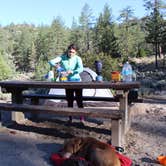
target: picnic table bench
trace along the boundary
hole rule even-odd
[[[118,146],[123,146],[125,139],[125,134],[129,127],[129,118],[130,116],[128,110],[128,94],[129,90],[140,87],[140,82],[131,82],[127,83],[121,82],[113,83],[108,81],[104,82],[54,82],[32,81],[0,81],[1,90],[5,93],[12,93],[11,99],[12,97],[11,103],[0,103],[0,110],[5,111],[10,111],[12,116],[10,120],[18,122],[24,118],[24,114],[21,112],[41,113],[45,113],[66,116],[82,116],[96,118],[101,118],[110,119],[111,125],[111,141],[113,145]],[[120,104],[118,109],[112,108],[110,107],[96,108],[64,108],[54,107],[42,105],[38,105],[38,103],[34,103],[33,105],[23,104],[23,98],[27,96],[22,92],[31,88],[49,88],[76,89],[87,89],[96,88],[103,89],[108,88],[116,90],[121,90],[123,93],[119,96],[118,100]],[[88,96],[87,98],[83,98],[83,100],[88,100]],[[99,101],[102,101],[102,98],[98,98]],[[53,98],[53,96],[49,95],[49,98]],[[37,99],[42,96],[38,96]],[[115,100],[117,99],[112,99]]]

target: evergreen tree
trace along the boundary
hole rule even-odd
[[[134,18],[134,10],[129,6],[127,6],[127,7],[123,9],[120,13],[120,15],[118,19],[118,20],[122,22],[119,27],[121,33],[118,35],[122,36],[120,37],[120,41],[119,42],[121,47],[121,51],[125,59],[129,57],[130,56],[132,47],[133,47],[132,43],[133,31],[132,33],[133,29],[131,28],[137,24],[136,22],[136,18]]]
[[[36,50],[34,41],[35,41],[34,39],[31,43],[31,46],[29,52],[29,58],[30,62],[29,66],[30,64],[30,68],[33,72],[35,69],[36,55]]]
[[[30,58],[30,52],[31,38],[30,34],[27,30],[26,28],[23,28],[20,33],[20,38],[19,36],[18,41],[16,41],[14,45],[12,54],[14,58],[14,62],[16,66],[16,69],[19,71],[28,71],[30,67],[30,61],[29,56]]]
[[[79,18],[79,23],[80,25],[79,30],[78,28],[76,32],[80,35],[79,36],[78,45],[81,49],[80,51],[83,53],[89,51],[91,51],[89,50],[93,47],[92,44],[92,32],[91,28],[93,24],[94,20],[92,19],[94,19],[92,10],[88,4],[86,2],[85,5],[83,7],[81,12],[81,16]]]
[[[49,66],[48,65],[48,60],[63,53],[65,50],[68,44],[68,35],[67,31],[63,25],[59,17],[57,19],[53,20],[51,27],[40,27],[40,30],[38,34],[35,42],[36,54],[36,59],[35,74],[38,78],[39,74],[39,73],[43,73],[47,71]]]
[[[42,26],[38,31],[38,33],[34,44],[35,46],[36,55],[35,64],[35,70],[39,64],[41,64],[40,60],[41,61],[42,61],[46,63],[47,64],[49,56],[52,54],[50,54],[51,46],[52,38],[49,27],[46,27]]]
[[[145,28],[147,32],[146,40],[148,43],[152,43],[154,47],[155,53],[155,60],[156,58],[155,65],[157,69],[158,67],[158,58],[156,57],[160,56],[160,49],[162,41],[162,35],[164,30],[163,27],[164,20],[163,17],[160,12],[160,8],[162,1],[156,0],[152,1],[148,1],[146,0],[145,3],[146,1],[145,5],[147,10],[151,11],[150,15],[148,16],[147,16]]]
[[[96,45],[98,49],[98,52],[102,52],[107,55],[113,55],[117,53],[118,52],[118,48],[117,39],[115,36],[114,31],[114,25],[112,21],[111,12],[109,6],[106,4],[104,8],[103,14],[101,13],[98,19],[96,27],[95,26],[96,32]]]
[[[77,45],[78,45],[80,37],[81,36],[79,32],[80,30],[79,29],[79,25],[78,25],[76,20],[73,16],[73,19],[72,24],[70,32],[69,41],[71,41],[71,43],[77,43]]]
[[[4,80],[10,78],[12,75],[12,70],[10,66],[5,59],[1,53],[0,51],[0,80]]]
[[[61,54],[65,51],[67,46],[68,46],[69,43],[68,38],[68,34],[66,28],[65,29],[64,24],[61,18],[62,17],[56,17],[58,18],[54,19],[50,28],[50,33],[48,37],[49,39],[50,37],[50,52],[51,56],[53,56]]]

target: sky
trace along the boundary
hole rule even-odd
[[[84,6],[86,2],[92,10],[93,15],[94,15],[96,19],[102,11],[103,12],[104,5],[107,3],[110,7],[112,10],[112,14],[115,21],[118,16],[119,16],[121,10],[127,7],[128,6],[130,6],[135,10],[134,15],[139,18],[143,17],[145,14],[145,9],[143,6],[143,0],[89,0],[0,0],[0,24],[1,26],[5,26],[11,24],[11,23],[18,24],[24,23],[33,24],[37,26],[44,25],[50,25],[54,19],[58,16],[60,16],[65,24],[66,26],[71,27],[73,16],[76,20],[80,17],[83,6]]]

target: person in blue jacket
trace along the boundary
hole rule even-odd
[[[61,68],[63,68],[63,71],[61,71],[62,76],[63,75],[68,79],[64,81],[78,82],[81,81],[80,73],[83,72],[83,66],[82,59],[77,54],[77,48],[75,44],[70,44],[72,45],[69,45],[67,50],[66,53],[65,53],[61,55],[56,57],[56,58],[49,61],[49,64],[54,67],[58,66],[58,67],[60,66],[56,64],[60,64]],[[83,108],[82,91],[82,89],[66,89],[66,96],[68,104],[68,107],[73,107],[74,100],[74,96],[75,94],[77,104],[79,108]],[[72,117],[69,117],[69,122],[72,122]],[[80,117],[81,122],[83,119],[83,117]]]

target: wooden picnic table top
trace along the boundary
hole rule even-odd
[[[35,88],[54,88],[71,89],[103,89],[108,88],[118,90],[129,90],[137,88],[140,88],[140,82],[133,81],[131,82],[113,82],[109,81],[97,82],[56,82],[38,81],[33,81],[27,80],[29,81],[22,81],[12,80],[10,81],[0,81],[0,84],[1,88],[16,88],[20,89]]]

